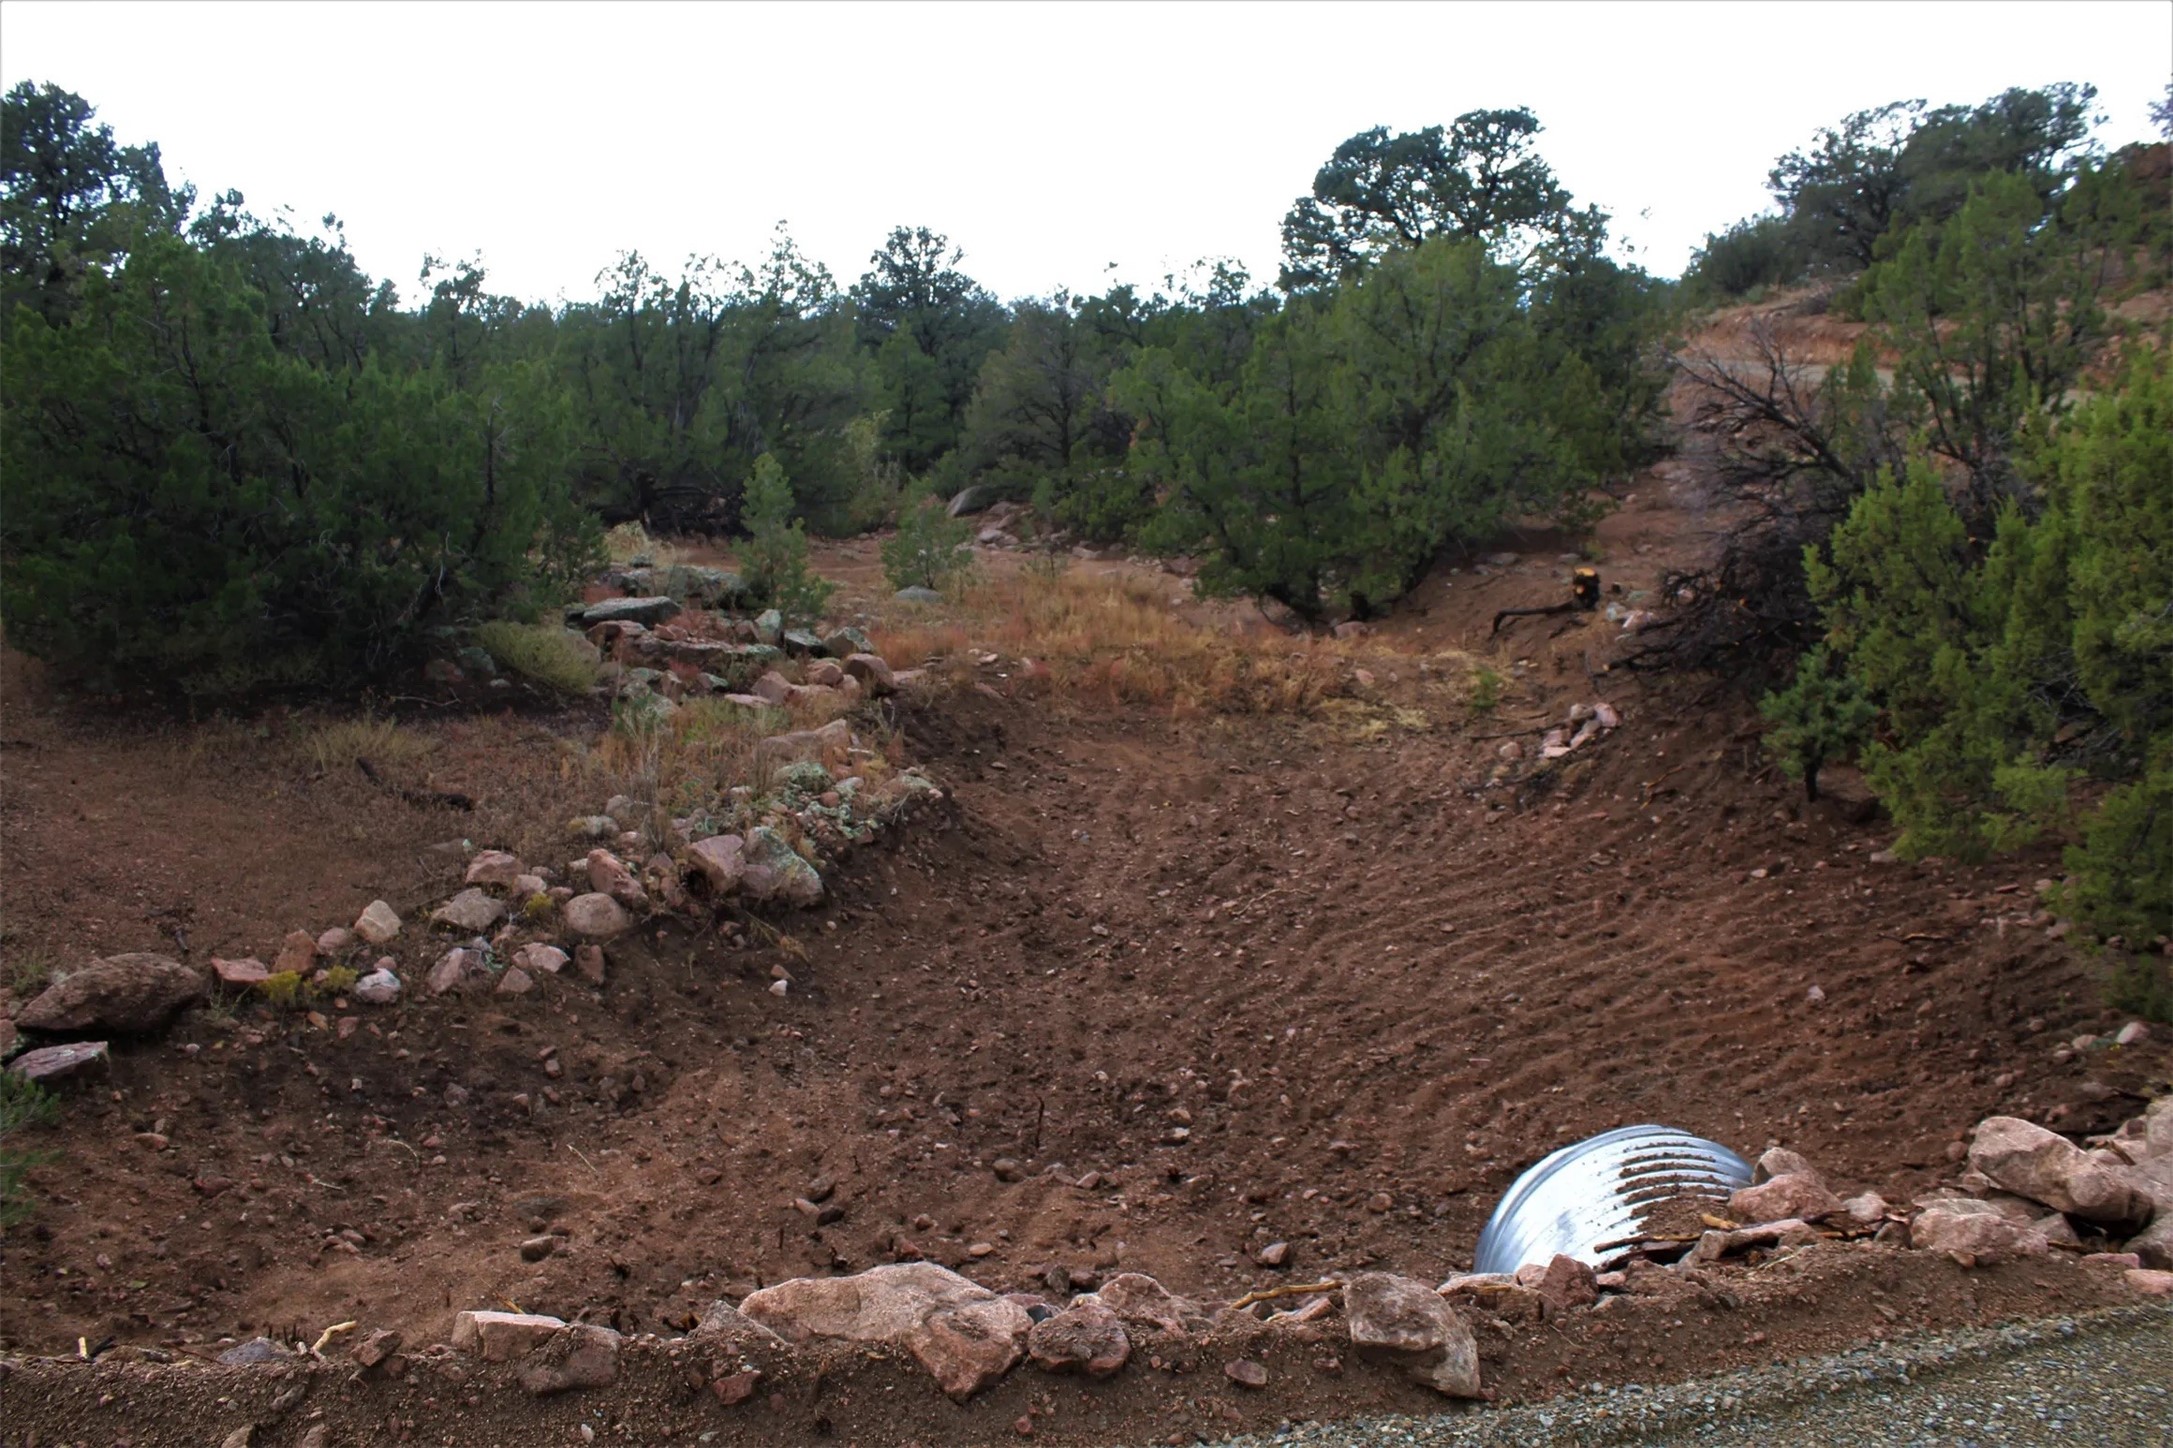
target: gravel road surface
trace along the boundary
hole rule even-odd
[[[1473,1408],[1429,1418],[1382,1417],[1295,1426],[1228,1441],[1243,1448],[1456,1448],[1462,1445],[1578,1444],[1755,1445],[1760,1448],[1802,1445],[1936,1445],[1940,1448],[2005,1448],[2009,1445],[2086,1445],[2090,1448],[2173,1445],[2173,1309],[2151,1306],[1898,1340],[1867,1349],[1654,1388],[1633,1384],[1566,1395],[1544,1404],[1494,1411]]]

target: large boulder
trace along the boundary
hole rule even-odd
[[[98,959],[49,985],[47,989],[16,1011],[14,1018],[20,1028],[54,1032],[73,1032],[97,1029],[120,1034],[147,1034],[163,1028],[173,1016],[206,994],[206,981],[198,972],[170,958],[152,953],[129,953]]]
[[[825,891],[820,874],[778,831],[768,826],[756,826],[744,837],[739,887],[742,895],[753,901],[775,900],[804,908],[819,904]]]
[[[1938,1251],[1964,1256],[1981,1263],[2016,1257],[2042,1255],[2049,1250],[2049,1240],[2033,1226],[2010,1218],[1995,1204],[1969,1198],[1947,1198],[1930,1203],[1910,1224],[1910,1244],[1921,1250]]]
[[[2143,1233],[2125,1242],[2125,1250],[2136,1255],[2143,1267],[2160,1270],[2173,1269],[2173,1210],[2162,1210]]]
[[[1969,1164],[1998,1187],[2088,1221],[2110,1225],[2141,1225],[2151,1217],[2151,1202],[2124,1168],[2094,1159],[2064,1137],[2018,1117],[1991,1117],[1979,1124],[1968,1153]]]
[[[605,623],[622,622],[653,626],[662,623],[682,612],[680,604],[669,597],[654,596],[648,597],[609,599],[581,609],[575,621],[584,629]]]
[[[930,1262],[879,1266],[848,1277],[794,1279],[754,1292],[739,1305],[741,1314],[795,1344],[819,1338],[901,1345],[928,1369],[949,1396],[961,1402],[1002,1376],[1019,1360],[1034,1322],[1022,1306]]]
[[[1362,1356],[1402,1364],[1414,1381],[1449,1396],[1476,1398],[1481,1396],[1477,1349],[1471,1331],[1451,1306],[1423,1282],[1387,1273],[1359,1273],[1348,1279],[1344,1289],[1344,1310],[1353,1344]]]

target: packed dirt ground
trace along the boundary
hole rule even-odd
[[[1734,682],[1620,666],[1634,642],[1598,612],[1489,624],[1498,608],[1556,601],[1575,556],[1564,538],[1526,532],[1436,575],[1393,620],[1306,654],[1333,682],[1303,709],[1235,714],[1134,701],[1107,672],[1062,682],[972,633],[892,611],[869,543],[819,553],[900,667],[949,628],[954,671],[900,697],[881,723],[949,796],[939,810],[848,860],[819,909],[773,915],[739,938],[669,922],[615,944],[600,988],[567,978],[536,994],[286,1013],[246,1002],[190,1012],[162,1038],[117,1042],[107,1075],[72,1083],[28,1221],[0,1240],[0,1349],[39,1356],[111,1343],[153,1350],[93,1381],[27,1357],[0,1384],[8,1442],[212,1442],[252,1414],[282,1444],[305,1428],[267,1407],[288,1383],[227,1370],[174,1387],[159,1361],[261,1334],[304,1343],[341,1321],[440,1343],[459,1308],[518,1308],[673,1338],[711,1305],[783,1279],[925,1258],[999,1289],[1051,1293],[1138,1271],[1203,1300],[1377,1267],[1433,1281],[1469,1266],[1479,1226],[1514,1176],[1552,1148],[1627,1122],[1663,1121],[1745,1150],[1793,1146],[1836,1183],[1902,1202],[1955,1172],[1965,1132],[1988,1114],[2017,1114],[2073,1134],[2111,1130],[2169,1085],[2168,1034],[2114,1049],[2099,963],[2048,927],[2035,882],[2060,872],[2052,849],[1979,868],[1875,860],[1893,833],[1841,771],[1819,805],[1770,766]],[[390,700],[399,730],[358,739],[316,713],[164,722],[57,693],[10,654],[0,715],[6,991],[19,1002],[46,969],[120,951],[267,956],[290,930],[344,925],[380,896],[414,920],[458,887],[468,842],[551,862],[575,853],[564,827],[612,791],[587,760],[603,708],[495,708],[471,695]],[[691,1389],[668,1341],[638,1354],[605,1406],[493,1391],[492,1371],[361,1402],[306,1365],[339,1440],[569,1441],[577,1426],[631,1440],[989,1442],[1021,1431],[1066,1442],[1177,1441],[1364,1409],[1444,1410],[1423,1390],[1296,1338],[1265,1347],[1266,1389],[1225,1381],[1213,1340],[1102,1384],[1014,1377],[964,1409],[882,1354],[772,1370],[764,1398],[737,1415]],[[1742,1289],[1637,1298],[1616,1314],[1509,1326],[1485,1340],[1486,1382],[1498,1401],[1531,1400],[1589,1381],[1662,1380],[1909,1330],[2131,1302],[2118,1273],[2061,1256],[1980,1267],[1838,1243]],[[1612,602],[1638,607],[1720,527],[1689,464],[1648,472],[1590,542]],[[1154,565],[1106,558],[1071,566],[1264,653],[1295,648],[1249,608],[1200,605]],[[1541,734],[1600,701],[1621,725],[1541,768]],[[363,777],[352,758],[374,747],[408,794]],[[418,972],[435,951],[413,931],[392,952]]]

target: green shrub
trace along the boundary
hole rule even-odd
[[[809,564],[806,536],[802,524],[792,519],[793,493],[787,474],[771,453],[757,458],[746,488],[741,521],[749,537],[739,550],[749,591],[784,615],[788,624],[818,618],[834,586],[813,572]]]
[[[576,517],[563,487],[567,454],[542,370],[516,363],[463,387],[445,373],[362,360],[324,366],[267,315],[272,304],[241,243],[199,246],[165,235],[144,238],[114,275],[89,277],[67,326],[18,315],[7,326],[5,411],[0,446],[9,499],[0,516],[0,601],[11,644],[105,688],[173,688],[197,698],[297,686],[349,686],[384,678],[424,657],[434,629],[511,598],[562,591],[588,559],[594,530]]]
[[[971,520],[947,516],[945,505],[923,484],[908,490],[900,505],[896,535],[882,543],[880,554],[886,579],[894,590],[912,587],[939,589],[952,580],[962,577],[972,568]]]
[[[492,620],[476,629],[476,639],[500,668],[560,694],[585,696],[598,681],[598,664],[593,647],[586,640],[564,628],[548,624],[523,624],[507,620]]]
[[[1807,556],[1810,592],[1821,608],[1829,644],[1804,662],[1835,696],[1821,705],[1836,734],[1860,738],[1859,699],[1878,709],[1878,737],[1863,750],[1866,775],[1902,829],[1898,850],[1982,858],[2051,831],[2072,832],[2065,908],[2096,934],[2138,944],[2173,932],[2173,487],[2173,361],[2146,347],[2109,388],[2026,444],[2027,508],[2011,501],[1979,536],[1930,466],[1915,463],[1900,482],[1884,476],[1858,498],[1825,552]],[[1802,698],[1777,697],[1768,710],[1818,715]]]
[[[25,1189],[27,1173],[33,1167],[50,1158],[51,1153],[23,1151],[14,1144],[22,1132],[34,1127],[50,1125],[58,1115],[56,1100],[38,1084],[12,1071],[0,1071],[0,1228],[25,1219],[31,1209]]]
[[[1738,222],[1723,232],[1708,235],[1685,277],[1685,284],[1717,301],[1738,299],[1771,286],[1786,284],[1802,276],[1808,258],[1784,217],[1768,215]]]
[[[1878,712],[1855,679],[1837,669],[1829,650],[1819,646],[1800,659],[1795,681],[1788,689],[1770,694],[1762,702],[1761,711],[1774,726],[1765,743],[1787,774],[1804,782],[1807,798],[1816,801],[1818,772],[1827,761],[1854,756],[1870,739],[1870,727]]]

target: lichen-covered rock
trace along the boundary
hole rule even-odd
[[[14,1018],[19,1027],[55,1033],[100,1029],[122,1034],[147,1034],[163,1028],[173,1016],[205,995],[208,984],[198,972],[165,956],[149,953],[127,953],[99,959],[53,982],[43,992],[18,1009]]]
[[[652,628],[678,615],[683,609],[675,599],[662,596],[649,596],[605,600],[579,610],[575,620],[585,629],[609,622],[637,623]]]
[[[755,901],[774,900],[805,908],[820,903],[824,893],[822,878],[812,865],[796,852],[779,831],[764,825],[749,830],[743,841],[740,891],[745,897]]]
[[[834,719],[816,729],[796,731],[764,739],[757,744],[752,761],[753,780],[758,788],[768,788],[781,771],[790,765],[803,762],[817,763],[826,769],[839,769],[849,764],[852,741],[850,725],[844,719]]]

